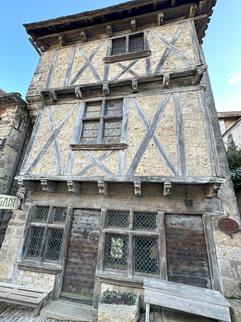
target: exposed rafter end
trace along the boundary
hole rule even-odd
[[[103,86],[103,95],[105,96],[109,96],[110,95],[110,91],[109,84],[108,83],[104,83]]]
[[[75,95],[77,99],[82,99],[83,97],[83,93],[80,87],[79,86],[75,88]]]
[[[137,93],[139,89],[138,88],[138,81],[135,77],[133,80],[132,78],[132,91],[133,93]]]
[[[59,36],[58,39],[61,46],[65,46],[67,43],[67,42],[66,38],[63,34]]]
[[[49,192],[51,193],[56,192],[57,187],[57,183],[52,181],[50,181],[46,179],[41,179],[40,181],[42,189],[45,192]]]
[[[163,75],[163,88],[169,88],[170,86],[170,74],[168,73],[164,74]]]
[[[82,42],[86,42],[87,40],[87,35],[86,31],[81,31],[80,34],[80,38]]]
[[[53,90],[50,90],[49,93],[49,97],[52,103],[54,103],[58,101],[58,97],[57,93]]]
[[[196,71],[195,75],[193,79],[192,84],[198,84],[200,83],[204,73],[207,71],[207,66],[205,65],[201,65],[203,66],[199,66]]]
[[[195,17],[197,9],[197,5],[196,4],[192,4],[190,7],[189,14],[189,18],[191,18]]]
[[[80,184],[71,180],[66,182],[68,183],[67,184],[68,192],[73,192],[71,193],[79,194],[80,192]]]
[[[164,186],[163,195],[166,196],[170,196],[172,193],[172,183],[170,181],[166,181],[164,182]]]
[[[135,32],[137,28],[137,24],[136,19],[132,19],[130,23],[131,24],[131,28],[132,32]]]
[[[106,28],[107,34],[110,38],[113,34],[113,29],[111,24],[109,24],[109,26],[108,24]]]
[[[163,12],[161,12],[157,14],[157,25],[159,25],[159,26],[163,24],[164,22],[165,17]]]
[[[141,196],[141,181],[134,181],[134,190],[135,196],[139,196],[137,197]]]
[[[220,188],[220,183],[211,183],[207,185],[205,189],[205,193],[207,198],[217,197],[218,192]]]
[[[98,191],[99,194],[104,195],[108,195],[108,183],[103,180],[99,180],[97,183]]]

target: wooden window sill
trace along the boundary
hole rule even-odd
[[[114,143],[110,144],[71,144],[70,146],[71,150],[75,151],[82,150],[122,150],[126,149],[128,145],[124,143]]]
[[[59,265],[58,264],[44,263],[40,263],[32,262],[29,260],[30,261],[25,261],[17,262],[18,267],[19,269],[28,271],[44,273],[50,274],[54,274],[55,275],[61,272],[63,268]]]
[[[144,51],[129,53],[118,55],[108,56],[103,59],[104,61],[104,63],[113,63],[123,61],[130,60],[134,59],[147,57],[151,55],[151,50],[142,50]]]

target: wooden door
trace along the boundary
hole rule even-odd
[[[99,233],[100,211],[98,210],[76,209],[74,213],[69,243],[67,256],[64,276],[61,297],[63,297],[79,301],[90,304],[92,303],[93,294],[95,277],[96,262],[97,258],[98,240]]]

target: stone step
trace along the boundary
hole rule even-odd
[[[81,322],[93,322],[96,314],[96,311],[92,306],[68,301],[60,300],[56,300],[58,301],[52,301],[48,304],[41,310],[40,315],[42,317],[49,318],[57,320],[63,320]]]

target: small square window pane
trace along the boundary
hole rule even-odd
[[[116,55],[125,54],[126,52],[126,38],[124,37],[120,38],[114,39],[112,41],[112,55]]]
[[[34,216],[33,221],[38,222],[46,222],[48,217],[49,207],[45,206],[36,206],[36,210]]]
[[[137,230],[156,230],[157,226],[157,216],[155,213],[143,212],[135,212],[134,215],[134,229]]]
[[[114,234],[106,234],[105,243],[105,267],[108,268],[118,269],[123,270],[127,269],[128,245],[128,236],[124,235]]]
[[[62,207],[57,207],[53,209],[55,210],[54,211],[53,222],[62,223],[64,223],[66,221],[67,209]]]
[[[97,141],[99,125],[99,121],[83,121],[83,126],[81,138],[81,143],[96,143]]]
[[[144,36],[142,32],[141,34],[133,35],[129,37],[129,51],[130,53],[142,51],[144,50]]]
[[[116,227],[125,228],[129,227],[129,213],[128,211],[110,210],[107,212],[106,221],[106,227]]]
[[[154,237],[134,237],[135,251],[134,249],[135,255],[134,268],[135,272],[140,272],[153,274],[157,274],[158,272],[158,239]]]
[[[100,101],[96,102],[89,102],[86,104],[85,113],[85,118],[99,118],[101,113],[102,102]]]
[[[40,255],[41,247],[43,239],[44,233],[44,228],[42,227],[31,227],[30,231],[30,235],[29,237],[30,239],[28,248],[26,254],[26,258],[38,258]]]
[[[55,261],[59,260],[60,253],[61,251],[63,235],[63,230],[59,229],[50,229],[48,232],[48,237],[46,253],[45,260]]]
[[[107,116],[122,116],[123,102],[123,100],[117,100],[113,101],[107,101],[106,105],[105,114]]]
[[[105,120],[104,129],[104,135],[103,139],[104,143],[118,143],[120,142],[121,130],[121,120]]]

